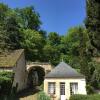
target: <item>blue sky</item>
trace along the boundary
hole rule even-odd
[[[13,8],[20,7],[20,8],[33,5],[35,8],[38,13],[39,11],[40,16],[41,16],[40,18],[42,22],[43,23],[41,27],[48,32],[56,32],[60,34],[64,34],[67,33],[68,29],[71,27],[79,25],[82,25],[86,15],[85,12],[85,0],[0,0],[0,2],[2,2],[9,5],[9,6]]]

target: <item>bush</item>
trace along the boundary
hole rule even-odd
[[[12,79],[13,73],[11,72],[7,72],[3,71],[5,72],[0,72],[0,94],[5,94],[3,95],[7,94],[6,95],[10,94],[10,92],[12,87],[12,83],[13,77]]]
[[[50,97],[48,96],[42,91],[43,92],[39,92],[38,97],[38,99],[36,100],[50,100]]]
[[[3,78],[0,78],[0,92],[2,92],[4,94],[9,94],[12,86],[12,83],[10,79],[5,77],[1,77]]]
[[[95,94],[93,95],[89,95],[88,97],[89,99],[87,100],[100,100],[100,94]]]
[[[72,95],[69,100],[100,100],[100,95],[99,94],[89,95],[82,95],[76,94],[78,95]]]
[[[6,71],[1,71],[0,73],[0,77],[4,77],[11,78],[13,77],[13,72],[8,71],[10,72]]]
[[[86,86],[87,94],[94,94],[94,92],[95,94],[94,89],[91,85],[88,85]]]
[[[70,100],[88,100],[86,95],[82,95],[76,94],[78,95],[72,95],[70,98]]]

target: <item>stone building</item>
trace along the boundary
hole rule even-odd
[[[4,55],[0,55],[0,71],[11,71],[15,74],[14,75],[13,87],[17,87],[17,91],[20,91],[27,87],[27,78],[28,74],[26,70],[26,63],[25,59],[24,50],[22,49],[18,49],[20,50],[15,50]]]
[[[31,87],[39,86],[43,83],[44,79],[44,76],[49,72],[52,70],[52,65],[50,63],[42,62],[27,62],[27,66],[28,78],[28,86]]]
[[[78,73],[75,69],[72,68],[67,64],[63,62],[62,62],[49,73],[45,76],[44,85],[44,92],[48,95],[54,100],[67,100],[69,99],[71,95],[76,94],[87,94],[86,91],[86,83],[85,78],[82,74]]]

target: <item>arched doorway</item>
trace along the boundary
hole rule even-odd
[[[28,85],[29,87],[33,87],[33,88],[37,86],[39,86],[43,83],[45,74],[45,72],[44,68],[43,68],[40,66],[33,66],[29,69],[28,73],[29,71],[28,76]]]

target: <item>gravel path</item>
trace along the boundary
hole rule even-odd
[[[23,97],[18,100],[37,100],[37,93],[35,94],[24,97]]]

